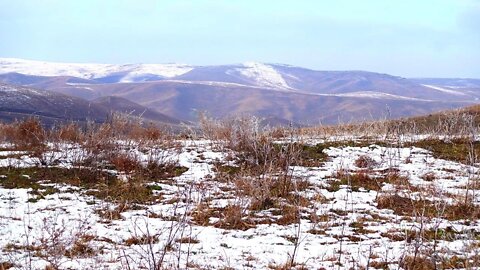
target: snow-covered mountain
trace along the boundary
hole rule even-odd
[[[466,93],[457,86],[449,86],[445,87],[437,84],[440,82],[458,85],[459,82],[468,82],[470,87],[475,80],[437,80],[431,79],[426,81],[410,80],[405,78],[372,72],[358,71],[320,71],[280,64],[270,64],[254,62],[246,62],[241,64],[210,66],[195,66],[183,64],[103,64],[81,63],[57,63],[8,58],[0,58],[0,74],[21,74],[31,76],[54,77],[74,77],[76,81],[69,81],[69,85],[78,84],[98,84],[133,83],[159,81],[171,81],[183,84],[188,83],[229,87],[243,86],[260,88],[266,90],[284,91],[323,94],[338,94],[351,96],[365,92],[386,93],[389,98],[396,97],[400,99],[411,98],[416,98],[428,100],[446,99],[461,100],[471,100],[472,90]],[[17,76],[14,83],[24,85],[29,84],[35,87],[35,78],[29,77],[21,79]],[[361,94],[360,98],[368,97],[368,95]],[[89,80],[85,82],[78,79]]]
[[[361,71],[321,71],[281,64],[272,64],[253,62],[246,62],[241,64],[206,66],[197,66],[181,64],[98,64],[56,63],[4,58],[0,59],[0,82],[54,91],[91,100],[106,96],[115,96],[125,98],[159,112],[182,120],[195,121],[199,111],[206,111],[218,117],[241,114],[251,114],[302,123],[334,122],[367,119],[385,118],[387,108],[390,117],[408,116],[469,105],[480,101],[480,88],[471,88],[477,80],[427,79],[429,80],[410,79],[380,73]],[[457,86],[468,84],[469,88]]]
[[[152,77],[165,78],[170,78],[178,76],[192,70],[192,66],[180,64],[103,64],[81,63],[61,63],[37,61],[9,58],[0,58],[0,73],[9,73],[11,72],[29,75],[46,76],[69,76],[87,79],[96,79],[100,80],[114,77],[119,80],[112,82],[134,82],[146,80]]]
[[[104,64],[82,63],[59,63],[27,60],[10,58],[0,58],[0,74],[11,73],[18,73],[26,75],[55,77],[53,76],[68,76],[98,81],[105,83],[125,83],[174,79],[191,71],[197,69],[201,69],[205,67],[180,64]],[[291,89],[283,77],[281,73],[276,70],[274,66],[266,64],[254,62],[247,62],[242,64],[228,66],[223,70],[225,77],[219,80],[221,82],[238,82],[236,79],[245,84],[268,88]],[[207,81],[218,81],[210,73],[207,77],[205,73],[202,80]]]

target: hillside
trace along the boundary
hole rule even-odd
[[[0,120],[10,122],[34,116],[39,118],[44,124],[49,125],[61,122],[83,122],[90,121],[101,123],[106,121],[115,113],[136,117],[145,121],[152,122],[157,124],[178,125],[183,123],[179,120],[120,97],[111,97],[107,96],[90,101],[80,98],[49,91],[0,83]]]
[[[11,121],[15,119],[20,119],[32,116],[37,116],[46,123],[52,123],[58,121],[86,121],[90,120],[96,122],[104,122],[108,117],[109,112],[104,108],[82,99],[48,91],[39,90],[31,88],[17,86],[13,86],[5,84],[0,84],[0,117],[4,120]]]

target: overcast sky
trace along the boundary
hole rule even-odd
[[[471,77],[480,78],[480,0],[366,0],[362,1],[278,0],[193,0],[189,1],[119,0],[104,1],[72,0],[0,0],[0,57],[9,57],[63,62],[134,63],[167,63],[171,62],[201,65],[226,64],[253,61],[290,64],[320,70],[367,70],[409,77]]]

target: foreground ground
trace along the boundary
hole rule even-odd
[[[458,268],[473,269],[480,266],[479,181],[477,164],[472,157],[476,155],[476,143],[449,138],[404,136],[395,139],[373,140],[352,136],[348,138],[305,138],[286,136],[270,141],[252,134],[250,138],[239,137],[235,140],[200,140],[182,139],[142,142],[115,139],[103,144],[90,145],[63,141],[51,142],[42,146],[41,152],[25,149],[7,141],[1,146],[0,159],[0,269],[262,269],[399,269],[439,269]]]

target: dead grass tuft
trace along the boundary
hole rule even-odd
[[[198,225],[203,226],[208,226],[210,222],[210,218],[214,216],[214,211],[208,204],[204,203],[199,203],[195,208],[192,213],[191,216],[192,216],[192,220]]]
[[[300,218],[300,212],[298,208],[294,206],[286,205],[284,205],[281,209],[282,216],[275,222],[280,225],[286,225],[298,223],[298,222]]]
[[[197,244],[201,242],[198,239],[190,237],[184,237],[182,238],[176,239],[175,242],[178,243]]]
[[[14,267],[16,266],[12,263],[10,262],[0,262],[0,270],[7,270]]]
[[[403,258],[399,263],[400,267],[401,267],[406,270],[433,270],[437,269],[436,265],[435,264],[431,259],[426,257],[427,256],[416,256],[408,255]]]
[[[221,216],[219,221],[215,225],[215,227],[225,229],[246,230],[255,227],[255,224],[249,220],[246,214],[246,210],[242,206],[238,204],[230,204],[225,207],[221,212]]]
[[[434,181],[436,178],[436,176],[434,172],[428,172],[424,174],[423,174],[420,178],[425,181],[430,182]]]
[[[71,248],[66,250],[65,252],[65,256],[69,258],[87,258],[92,256],[96,254],[96,250],[91,247],[89,243],[96,238],[95,237],[95,236],[89,234],[85,234],[83,235],[82,235],[76,240]]]
[[[472,156],[479,157],[480,155],[480,142],[478,141],[473,142],[468,138],[453,138],[452,140],[446,141],[439,139],[427,139],[407,144],[406,146],[413,146],[423,148],[432,151],[433,157],[444,159],[461,162],[467,164],[472,164]]]
[[[362,189],[380,191],[384,183],[388,183],[389,179],[385,177],[373,177],[369,176],[366,172],[361,172],[353,174],[346,173],[340,170],[335,177],[339,180],[333,180],[329,182],[330,186],[327,190],[331,192],[338,191],[342,185],[351,187],[352,191],[359,191],[361,187]]]
[[[159,240],[158,236],[143,235],[141,236],[133,236],[125,240],[124,243],[127,246],[137,245],[141,245],[154,244],[159,242]]]

